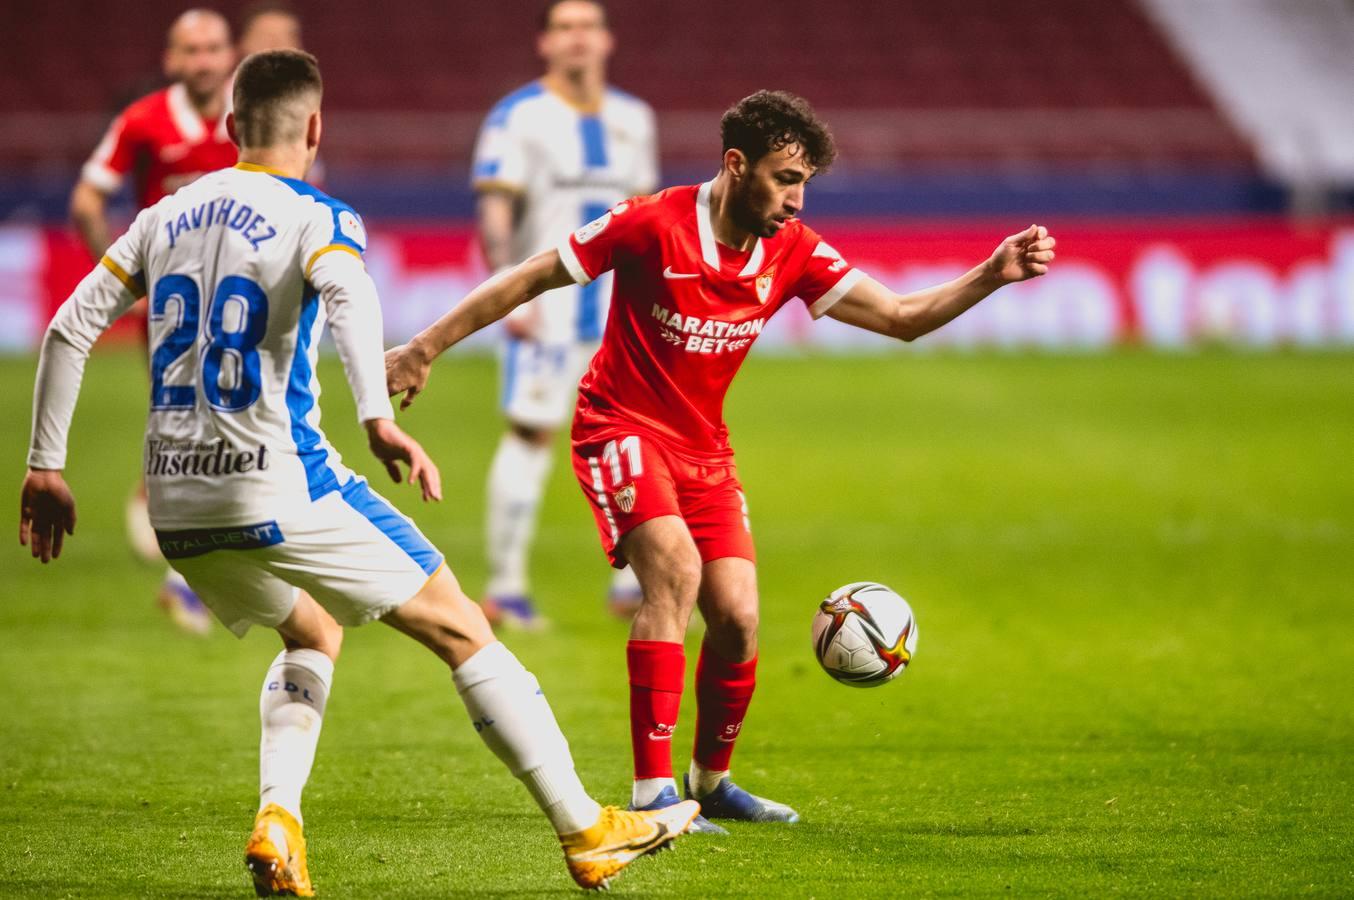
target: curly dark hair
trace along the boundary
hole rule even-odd
[[[767,154],[792,145],[799,145],[807,163],[820,173],[828,169],[836,157],[835,142],[827,125],[819,119],[807,100],[790,92],[761,90],[741,100],[724,113],[721,122],[723,150],[740,149],[752,164]]]

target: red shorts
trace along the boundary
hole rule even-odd
[[[593,512],[605,552],[615,568],[627,565],[618,543],[629,530],[652,518],[669,515],[681,517],[692,535],[703,562],[726,557],[740,557],[756,562],[746,501],[733,462],[702,465],[672,451],[663,441],[647,433],[622,433],[601,439],[577,441],[573,444],[573,467]]]

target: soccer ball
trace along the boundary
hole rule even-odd
[[[915,617],[907,601],[887,587],[877,583],[859,582],[840,587],[821,603],[813,621],[812,630],[815,653],[823,669],[837,681],[856,687],[874,687],[890,681],[903,672],[915,651],[918,633]]]

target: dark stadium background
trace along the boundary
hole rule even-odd
[[[787,88],[810,98],[833,126],[842,150],[837,168],[814,184],[804,216],[830,233],[853,261],[900,286],[954,269],[980,246],[1037,218],[1058,229],[1066,263],[1036,289],[1034,324],[1013,313],[953,327],[941,342],[1050,346],[1233,341],[1264,345],[1345,343],[1354,333],[1349,241],[1343,240],[1354,195],[1354,142],[1347,105],[1354,83],[1347,40],[1354,31],[1349,2],[1244,0],[1240,5],[1162,0],[1053,0],[1036,4],[854,0],[838,3],[692,0],[682,3],[615,3],[610,15],[618,41],[611,82],[650,101],[658,109],[664,182],[685,183],[708,177],[717,158],[717,117],[732,101],[760,87]],[[386,290],[391,337],[401,337],[439,307],[428,295],[455,295],[483,274],[470,239],[469,156],[481,118],[497,98],[539,74],[534,51],[537,4],[336,2],[294,4],[326,75],[325,187],[357,207],[374,225],[373,271]],[[0,256],[9,278],[0,302],[16,325],[2,339],[11,348],[27,347],[88,262],[64,226],[66,200],[79,167],[120,105],[157,84],[164,28],[183,6],[159,0],[125,6],[94,0],[12,6],[20,34],[0,60]],[[770,340],[842,341],[831,327],[816,334],[792,321]],[[220,10],[237,17],[245,3],[223,3]]]
[[[1354,892],[1354,641],[1354,353],[1354,3],[1349,0],[684,0],[612,0],[613,83],[657,107],[664,182],[686,184],[714,173],[719,113],[745,93],[768,86],[803,92],[837,131],[840,164],[810,187],[805,218],[852,261],[897,289],[934,283],[982,259],[1001,237],[1037,221],[1058,235],[1058,258],[1049,276],[1004,290],[938,333],[904,346],[857,334],[788,304],[763,336],[729,394],[728,416],[758,545],[762,616],[758,691],[734,763],[740,784],[797,806],[805,821],[791,830],[736,826],[728,840],[683,839],[677,852],[628,871],[617,892],[668,897],[1086,896],[1348,896]],[[13,540],[0,567],[0,897],[242,897],[249,890],[240,855],[256,797],[259,674],[277,649],[273,634],[181,636],[153,605],[162,570],[132,560],[122,514],[141,456],[147,360],[125,328],[94,351],[75,418],[67,478],[80,501],[80,526],[56,565],[40,567]],[[390,345],[447,309],[485,274],[474,240],[468,157],[481,118],[497,98],[535,76],[536,2],[297,0],[306,42],[325,70],[325,187],[366,215]],[[373,626],[348,636],[305,805],[311,864],[322,897],[558,896],[569,884],[535,809],[468,728],[445,669],[390,630]],[[159,0],[0,1],[0,482],[11,516],[23,472],[37,344],[50,315],[92,264],[65,219],[77,170],[120,105],[157,85],[164,31],[184,5]],[[588,510],[559,447],[533,560],[533,579],[552,630],[507,638],[545,685],[585,781],[606,803],[629,794],[623,623],[604,614],[605,571]],[[422,506],[369,461],[336,358],[321,359],[326,429],[340,450],[443,549],[472,597],[484,588],[483,482],[501,426],[495,360],[477,351],[439,361],[429,390],[401,420],[442,466],[447,501]],[[875,691],[845,689],[816,668],[809,622],[827,591],[864,578],[890,584],[914,604],[921,634],[917,655],[904,677]],[[688,691],[678,735],[687,749],[695,705]],[[216,4],[233,19],[245,3]]]

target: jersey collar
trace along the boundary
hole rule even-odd
[[[181,138],[188,143],[200,142],[208,138],[205,121],[193,106],[188,96],[186,87],[180,82],[170,86],[166,92],[167,105],[173,122]],[[230,110],[226,106],[217,122],[213,138],[219,141],[227,140],[226,114]]]
[[[240,161],[235,164],[233,168],[246,171],[264,173],[279,177],[290,177],[278,170],[270,167],[248,162]]]
[[[700,185],[696,197],[697,226],[703,261],[718,273],[721,267],[717,243],[714,234],[710,201],[713,184],[713,180]],[[738,277],[743,278],[751,277],[759,273],[765,254],[762,238],[758,238],[751,252],[747,263]]]
[[[595,104],[578,104],[556,87],[548,77],[543,77],[537,81],[548,94],[569,109],[581,116],[587,117],[600,115],[606,98],[606,92],[604,88],[602,96]]]

